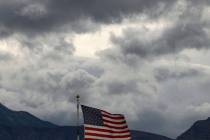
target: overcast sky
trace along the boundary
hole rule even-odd
[[[204,0],[90,0],[0,0],[0,102],[15,110],[25,110],[43,119],[62,125],[75,125],[75,95],[80,94],[82,104],[104,109],[112,112],[125,114],[131,129],[142,130],[160,134],[174,138],[190,127],[194,121],[210,117],[210,40],[210,0]]]

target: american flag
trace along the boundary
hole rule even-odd
[[[125,117],[123,115],[119,114],[112,114],[106,111],[90,107],[82,105],[82,109],[84,118],[84,130],[85,140],[131,140],[131,134],[126,123]]]

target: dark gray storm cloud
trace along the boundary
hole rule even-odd
[[[131,54],[136,55],[142,57],[149,57],[177,53],[183,50],[188,48],[201,49],[209,49],[210,47],[209,45],[210,43],[208,34],[201,23],[177,23],[176,25],[170,28],[165,30],[161,35],[161,36],[153,40],[152,39],[148,39],[142,38],[141,34],[145,33],[140,30],[141,31],[137,31],[134,29],[128,29],[124,32],[124,36],[120,37],[112,36],[112,41],[121,48],[122,53],[126,55]]]
[[[209,33],[208,28],[209,28],[208,21],[206,21],[206,15],[202,14],[205,8],[205,4],[209,3],[206,1],[196,2],[198,1],[192,1],[179,1],[184,4],[184,8],[180,8],[180,11],[172,11],[168,13],[163,13],[159,18],[165,19],[166,23],[162,23],[166,25],[162,32],[153,32],[149,29],[143,25],[140,29],[134,28],[129,28],[125,29],[122,36],[112,35],[111,39],[114,44],[118,46],[116,50],[119,51],[125,55],[135,55],[144,58],[144,57],[151,58],[151,57],[178,53],[186,49],[210,49]],[[171,22],[173,23],[169,26],[167,22]]]
[[[142,12],[146,9],[149,9],[158,8],[158,5],[162,3],[163,4],[169,4],[174,2],[170,0],[169,1],[165,0],[161,0],[157,1],[151,0],[148,1],[144,0],[133,0],[129,1],[125,0],[105,1],[89,0],[91,1],[75,0],[69,0],[71,1],[66,0],[56,1],[57,0],[52,0],[49,7],[50,7],[51,11],[55,11],[55,14],[66,14],[66,16],[69,17],[77,18],[81,16],[87,16],[92,18],[93,20],[105,22],[107,21],[112,22],[116,20],[120,20],[123,16],[137,13]],[[67,15],[66,12],[68,13]]]
[[[150,8],[152,12],[162,4],[166,7],[170,6],[174,1],[172,0],[158,0],[160,1],[152,0],[131,0],[129,1],[125,0],[105,1],[91,0],[87,1],[81,0],[60,0],[36,1],[36,2],[28,0],[22,1],[9,1],[0,3],[0,25],[6,27],[6,31],[2,32],[2,34],[9,32],[13,32],[17,31],[22,32],[34,32],[53,31],[62,29],[65,25],[71,30],[80,32],[96,28],[96,26],[88,23],[87,19],[90,19],[93,23],[97,22],[102,23],[110,23],[122,20],[124,16],[141,13]],[[80,23],[78,27],[79,21]]]

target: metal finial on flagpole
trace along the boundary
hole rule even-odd
[[[79,119],[79,112],[80,100],[80,96],[78,95],[76,95],[77,105],[77,140],[80,140],[80,136],[79,138],[80,133],[79,130],[80,132]]]

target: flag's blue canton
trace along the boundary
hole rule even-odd
[[[89,107],[82,105],[82,109],[84,117],[84,123],[87,124],[99,126],[103,126],[103,121],[101,111],[97,109]]]

